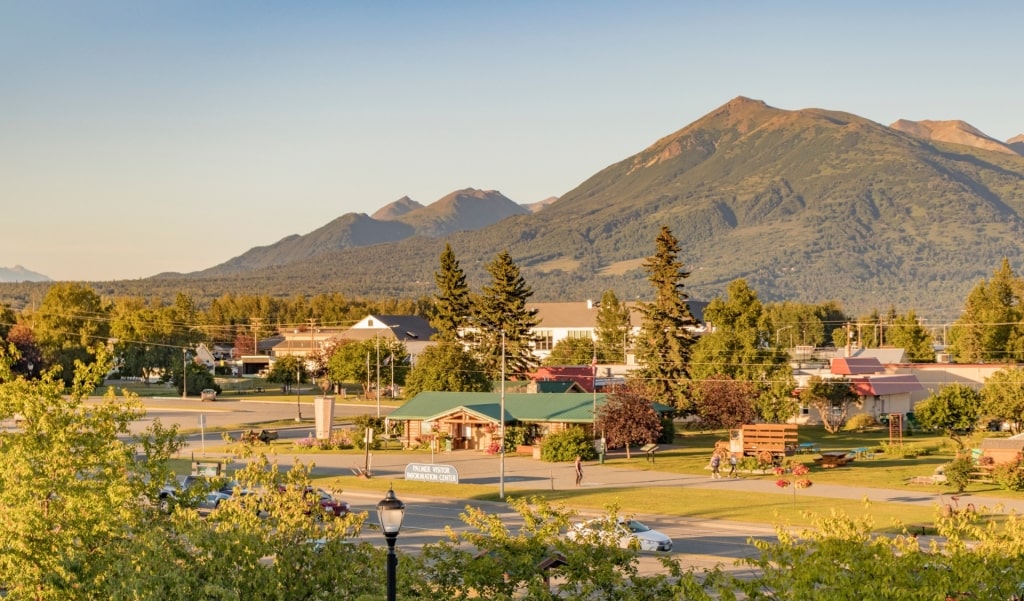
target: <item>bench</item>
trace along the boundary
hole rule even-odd
[[[800,443],[797,447],[797,451],[800,453],[820,453],[820,448],[819,443],[807,442],[805,443]]]
[[[642,446],[640,450],[646,454],[646,458],[649,463],[654,463],[654,454],[659,448],[656,444],[652,443]]]

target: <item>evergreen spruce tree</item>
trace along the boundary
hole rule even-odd
[[[493,379],[499,378],[501,373],[502,337],[504,332],[505,378],[523,377],[537,366],[537,362],[532,353],[531,329],[538,325],[536,309],[526,309],[526,301],[534,294],[526,284],[517,265],[513,261],[508,251],[503,251],[486,267],[492,278],[491,285],[483,287],[481,293],[473,298],[473,324],[475,328],[473,341],[477,357],[487,374]]]
[[[631,327],[629,307],[624,303],[620,303],[613,290],[608,290],[602,296],[599,309],[596,317],[597,359],[603,363],[626,363],[625,355],[629,342]]]
[[[1008,260],[1004,258],[999,269],[995,271],[991,280],[979,282],[970,293],[961,317],[953,326],[951,333],[951,344],[953,353],[959,362],[1003,361],[1009,359],[1021,360],[1020,356],[1010,357],[1006,353],[1024,345],[1020,343],[1024,333],[1018,323],[1022,320],[1021,301],[1022,280],[1015,277]]]
[[[440,257],[440,270],[434,273],[437,290],[429,317],[430,324],[436,332],[433,338],[438,341],[451,342],[460,342],[463,330],[469,323],[471,312],[471,298],[465,275],[450,245],[446,243],[445,249]]]
[[[683,290],[683,280],[689,276],[678,257],[680,250],[678,242],[667,226],[663,226],[656,240],[656,250],[654,255],[646,259],[643,266],[654,289],[654,301],[640,303],[639,308],[643,315],[642,329],[635,344],[638,363],[643,366],[637,372],[654,396],[653,400],[685,410],[690,406],[684,392],[684,387],[689,378],[689,365],[692,347],[697,339],[690,329],[699,325],[689,309],[688,296]]]

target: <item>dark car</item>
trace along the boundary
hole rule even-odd
[[[303,489],[302,495],[309,505],[305,511],[306,515],[314,515],[317,517],[329,516],[334,517],[340,517],[346,515],[350,512],[350,507],[348,503],[342,500],[338,499],[330,493],[320,488],[316,488],[311,486],[308,486]],[[278,489],[281,493],[286,491],[285,486],[279,486]]]

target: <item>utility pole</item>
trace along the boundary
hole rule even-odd
[[[377,412],[377,417],[380,418],[381,414],[380,380],[380,359],[379,336],[379,331],[375,335],[376,341],[376,390]]]
[[[254,349],[253,354],[258,356],[258,339],[259,331],[262,325],[262,318],[256,317],[251,317],[250,319],[253,331]]]
[[[187,348],[183,348],[183,372],[182,376],[183,392],[182,397],[183,399],[187,398]]]

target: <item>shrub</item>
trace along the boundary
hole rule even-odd
[[[847,431],[862,431],[869,427],[877,426],[878,424],[874,416],[867,414],[858,414],[851,417],[847,420],[843,429]]]
[[[542,442],[541,451],[541,459],[546,462],[554,462],[573,461],[577,455],[586,460],[594,460],[597,455],[592,442],[582,428],[572,427],[563,431],[548,435]]]
[[[1008,462],[996,465],[992,471],[992,478],[994,483],[998,485],[1001,489],[1011,491],[1019,491],[1024,490],[1024,470],[1019,462]]]
[[[974,470],[974,463],[970,457],[959,457],[946,466],[944,471],[946,478],[946,483],[955,488],[957,492],[962,492],[966,489]]]
[[[675,424],[672,418],[664,417],[661,420],[662,429],[657,441],[659,444],[673,444],[675,441]]]

